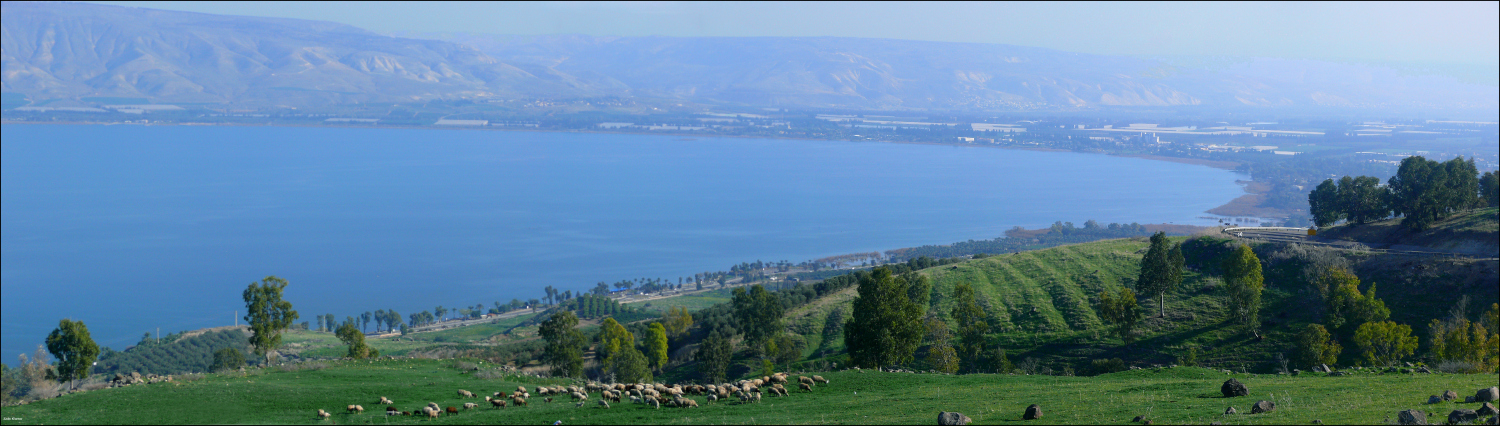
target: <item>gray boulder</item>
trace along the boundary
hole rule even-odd
[[[1443,402],[1442,398],[1436,395],[1434,395],[1429,397],[1427,404],[1435,404]]]
[[[1221,392],[1225,398],[1248,396],[1248,387],[1232,378],[1224,382],[1221,388]]]
[[[1320,372],[1328,373],[1333,371],[1332,369],[1325,364],[1320,364],[1321,369]]]
[[[941,412],[938,417],[938,424],[946,426],[957,425],[966,425],[970,424],[972,420],[968,417],[960,413],[954,412]]]
[[[1488,388],[1479,390],[1474,397],[1475,402],[1481,402],[1500,401],[1500,387],[1490,387]]]
[[[1252,407],[1251,414],[1255,414],[1266,413],[1271,412],[1275,410],[1275,406],[1274,402],[1262,400],[1256,402]]]
[[[1443,401],[1456,401],[1458,398],[1458,394],[1454,391],[1448,390],[1441,394]]]
[[[1229,407],[1225,410],[1224,414],[1227,415],[1233,415],[1237,414],[1237,410],[1233,407]]]
[[[1024,420],[1034,420],[1043,417],[1042,411],[1039,405],[1033,404],[1026,408],[1023,417]]]
[[[1479,419],[1479,415],[1474,410],[1464,409],[1458,409],[1452,411],[1448,416],[1448,424],[1452,425],[1457,424],[1468,423]]]
[[[1398,425],[1426,425],[1426,414],[1419,410],[1406,410],[1398,413]]]
[[[1496,406],[1488,402],[1482,404],[1480,408],[1476,410],[1476,413],[1481,416],[1494,416],[1500,414],[1500,410],[1497,410]]]

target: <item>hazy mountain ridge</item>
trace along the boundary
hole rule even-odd
[[[609,96],[679,99],[694,102],[817,108],[979,110],[1071,109],[1119,106],[1288,107],[1325,106],[1451,108],[1500,108],[1500,88],[1373,66],[1302,60],[1258,59],[1217,66],[1182,66],[1151,58],[1083,54],[1011,45],[826,37],[600,37],[577,35],[533,36],[399,33],[393,37],[331,22],[218,15],[71,3],[4,3],[3,8],[3,90],[37,99],[97,96],[144,97],[159,102],[193,102],[296,106],[375,101],[415,101],[440,98],[566,98]]]

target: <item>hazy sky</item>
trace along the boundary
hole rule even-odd
[[[974,3],[841,3],[515,2],[491,3],[463,2],[386,3],[382,2],[181,2],[121,1],[101,3],[223,14],[284,17],[342,22],[375,31],[460,32],[533,35],[548,34],[703,36],[838,36],[1013,44],[1096,54],[1253,56],[1390,62],[1430,62],[1500,67],[1500,2],[1328,3],[1292,2],[1278,3],[1126,3],[996,2]]]

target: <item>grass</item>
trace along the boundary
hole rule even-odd
[[[1476,210],[1434,223],[1432,227],[1416,233],[1400,226],[1401,219],[1393,219],[1360,225],[1348,224],[1328,228],[1319,232],[1319,239],[1359,242],[1377,248],[1385,248],[1395,245],[1422,247],[1446,251],[1492,256],[1500,251],[1500,246],[1495,237],[1500,231],[1500,208],[1488,208]]]
[[[1349,377],[1228,375],[1202,368],[1144,369],[1093,377],[982,375],[961,376],[844,371],[819,373],[832,381],[810,393],[796,391],[786,398],[769,397],[757,404],[713,403],[695,395],[702,408],[656,410],[625,402],[604,410],[591,403],[579,409],[565,399],[548,404],[534,394],[529,407],[498,410],[483,408],[432,421],[410,417],[386,417],[374,402],[380,396],[391,398],[399,409],[412,411],[429,402],[458,407],[477,400],[457,398],[458,388],[484,394],[526,386],[565,384],[564,380],[514,376],[486,380],[453,367],[453,361],[420,360],[332,361],[324,368],[255,370],[247,374],[213,374],[192,382],[133,386],[74,394],[21,406],[4,408],[4,424],[219,424],[228,423],[347,424],[545,424],[560,420],[565,424],[887,424],[932,423],[939,411],[959,411],[981,424],[1017,422],[1028,404],[1042,405],[1046,424],[1125,424],[1140,414],[1158,423],[1291,424],[1320,420],[1329,424],[1377,424],[1405,409],[1423,409],[1442,416],[1455,407],[1475,409],[1478,404],[1423,405],[1428,396],[1450,388],[1465,394],[1494,384],[1494,375],[1463,375],[1357,374]],[[1248,385],[1252,396],[1232,399],[1219,398],[1219,385],[1230,376]],[[1270,414],[1223,416],[1224,409],[1231,406],[1246,414],[1254,401],[1273,400],[1278,408]],[[344,414],[343,406],[363,404],[365,414]],[[335,413],[328,423],[314,418],[317,408]]]
[[[652,300],[642,303],[629,303],[629,305],[643,308],[647,310],[659,313],[665,313],[670,307],[685,307],[690,311],[695,311],[707,308],[717,304],[730,302],[732,298],[732,289],[724,288],[678,296]],[[643,306],[647,304],[651,306]]]

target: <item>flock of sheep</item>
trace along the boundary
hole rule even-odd
[[[706,395],[708,403],[738,399],[741,404],[759,402],[763,392],[784,397],[790,394],[786,386],[792,384],[788,373],[777,373],[768,376],[729,383],[702,385],[667,385],[659,383],[609,384],[590,382],[582,386],[536,387],[535,392],[547,403],[553,402],[554,397],[570,397],[577,407],[582,407],[589,402],[591,392],[598,394],[597,406],[608,409],[612,401],[617,404],[626,400],[635,404],[642,404],[658,409],[662,406],[685,408],[699,407],[699,403],[686,395]],[[432,401],[416,411],[402,411],[396,408],[393,401],[381,396],[376,403],[387,406],[385,413],[390,416],[421,416],[430,418],[459,414],[460,408],[451,406],[445,408]],[[495,410],[509,406],[524,407],[531,396],[526,386],[518,386],[513,394],[502,391],[483,397]],[[809,377],[797,376],[796,384],[801,391],[810,392],[818,383],[829,384],[828,380],[816,375]],[[351,404],[346,407],[348,414],[361,414],[365,409],[360,405]],[[457,390],[458,395],[463,398],[478,399],[476,394],[466,390]],[[463,406],[464,411],[479,408],[482,404],[467,401]],[[332,414],[322,409],[317,409],[318,419],[329,419]]]

